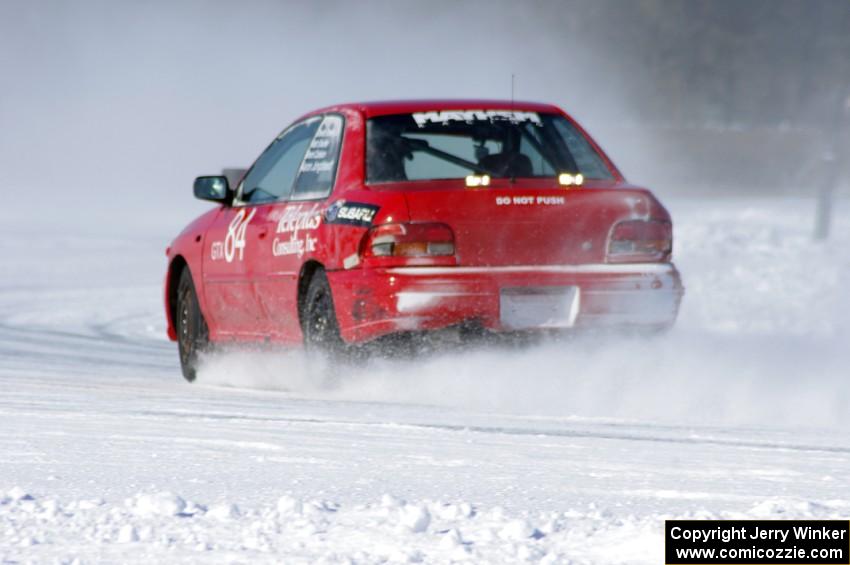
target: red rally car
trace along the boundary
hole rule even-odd
[[[622,326],[655,330],[673,325],[684,289],[671,259],[672,227],[669,213],[648,190],[629,184],[603,151],[575,121],[554,105],[508,101],[438,100],[344,104],[311,112],[283,130],[233,188],[224,176],[199,177],[194,183],[195,196],[219,205],[194,221],[169,246],[165,296],[169,338],[177,340],[184,377],[194,380],[199,353],[211,342],[254,341],[300,344],[331,350],[389,335],[469,325],[496,332]]]

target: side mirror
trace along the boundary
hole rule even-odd
[[[202,200],[206,200],[226,204],[230,203],[232,197],[228,180],[225,176],[202,176],[195,179],[193,188],[195,197]]]

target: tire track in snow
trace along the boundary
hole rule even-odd
[[[746,449],[776,450],[792,452],[802,452],[850,454],[850,446],[819,445],[765,440],[727,439],[712,437],[694,437],[653,435],[630,433],[625,428],[635,429],[632,424],[623,424],[624,431],[583,430],[572,428],[565,429],[494,426],[467,424],[393,422],[381,421],[366,421],[350,419],[325,419],[321,418],[253,416],[244,414],[204,413],[195,413],[184,411],[150,410],[130,414],[126,417],[139,418],[149,417],[179,420],[249,422],[300,424],[315,426],[337,426],[371,428],[388,428],[430,430],[457,433],[475,433],[495,435],[570,438],[674,444],[716,446]]]

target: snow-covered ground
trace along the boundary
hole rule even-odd
[[[662,526],[666,517],[843,517],[850,514],[850,201],[841,201],[830,242],[811,241],[813,200],[677,200],[667,201],[676,221],[676,255],[687,289],[679,326],[667,336],[647,340],[628,338],[581,339],[507,351],[487,349],[437,354],[416,361],[376,360],[327,378],[309,368],[298,352],[233,352],[210,359],[193,386],[181,381],[175,346],[165,339],[160,286],[164,268],[163,249],[183,219],[138,210],[108,213],[74,204],[74,216],[48,204],[14,203],[0,211],[0,387],[0,562],[231,562],[342,563],[423,562],[662,563]]]

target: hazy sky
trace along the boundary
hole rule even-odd
[[[352,100],[421,97],[510,97],[510,73],[517,74],[516,97],[556,102],[592,124],[595,104],[617,105],[588,78],[596,57],[564,46],[570,31],[553,25],[546,16],[551,10],[529,8],[525,3],[337,2],[206,2],[34,1],[0,0],[0,185],[61,194],[74,186],[99,199],[105,192],[128,191],[127,197],[176,198],[181,205],[190,200],[190,184],[195,174],[214,173],[224,166],[248,165],[273,136],[298,115],[322,105]]]
[[[334,1],[294,2],[254,0],[244,2],[81,0],[0,0],[0,188],[48,195],[58,206],[71,199],[118,207],[139,202],[195,210],[204,205],[192,201],[190,185],[195,175],[215,173],[226,166],[247,166],[281,129],[303,112],[335,102],[391,98],[448,97],[509,98],[511,73],[516,74],[516,98],[555,102],[579,119],[635,181],[650,181],[657,161],[670,153],[639,131],[607,136],[605,128],[641,117],[639,99],[655,101],[655,82],[646,76],[640,53],[626,56],[619,34],[644,41],[646,34],[632,25],[615,2],[593,12],[593,29],[583,29],[578,7],[599,7],[592,2],[434,1]],[[718,47],[696,44],[690,57]],[[657,153],[643,160],[644,152],[654,147]],[[755,60],[761,70],[766,62]]]

